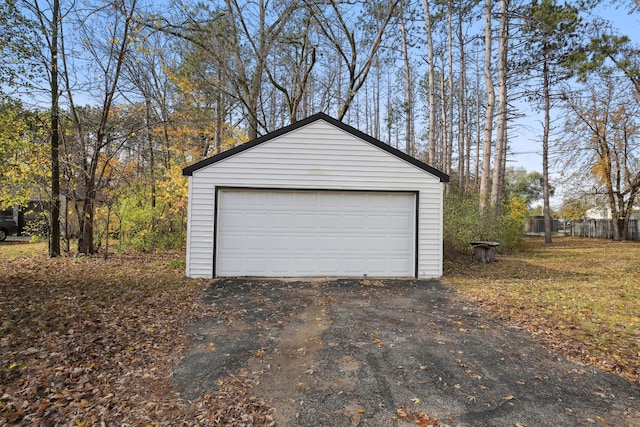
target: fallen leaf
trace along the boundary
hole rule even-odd
[[[0,424],[54,426],[144,425],[151,418],[154,425],[230,425],[241,422],[245,425],[273,426],[273,408],[250,393],[254,383],[245,374],[219,379],[217,388],[201,398],[188,401],[179,399],[171,380],[174,367],[190,346],[185,328],[203,317],[226,321],[215,306],[203,303],[204,282],[185,278],[183,272],[164,268],[160,260],[185,256],[180,252],[159,252],[153,255],[114,255],[106,261],[99,257],[34,257],[24,261],[24,266],[0,259],[4,275],[0,285],[0,307],[11,306],[11,310],[0,310],[1,339],[0,367]],[[202,348],[212,351],[217,347],[214,343],[206,343]],[[4,333],[8,326],[21,333]],[[35,396],[27,400],[22,396]]]

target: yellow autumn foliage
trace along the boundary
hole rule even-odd
[[[18,103],[5,103],[0,106],[0,208],[4,209],[14,206],[25,206],[33,193],[44,192],[44,188],[40,188],[40,184],[48,182],[50,173],[49,158],[49,147],[46,133],[39,134],[37,126],[31,126],[29,122],[34,120],[35,116],[26,114]]]

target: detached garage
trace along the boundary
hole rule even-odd
[[[442,276],[442,211],[443,183],[448,182],[447,175],[325,114],[316,115],[185,168],[182,173],[189,177],[189,206],[186,274],[190,277],[259,276],[266,277],[405,277],[434,278]]]

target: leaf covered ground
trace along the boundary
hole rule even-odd
[[[199,318],[214,315],[212,307],[203,305],[201,295],[205,282],[183,278],[183,253],[142,256],[117,256],[105,261],[100,258],[65,257],[50,259],[44,255],[23,255],[18,249],[12,253],[10,246],[3,246],[0,285],[0,425],[67,425],[82,426],[105,425],[248,425],[254,422],[269,424],[271,409],[251,396],[251,383],[241,377],[232,376],[219,380],[218,389],[193,402],[183,401],[172,386],[172,369],[188,347],[184,328]]]
[[[240,371],[217,381],[216,388],[189,402],[176,392],[173,369],[189,348],[185,328],[200,319],[218,317],[215,306],[203,304],[203,290],[210,282],[184,278],[184,252],[149,255],[127,254],[109,258],[65,257],[50,259],[42,253],[32,254],[27,248],[4,244],[0,247],[2,275],[0,282],[0,425],[77,425],[192,426],[203,425],[273,425],[273,408],[254,396],[254,383]],[[638,386],[640,369],[640,244],[596,240],[560,239],[548,246],[538,240],[528,242],[524,251],[514,254],[499,254],[497,264],[472,263],[469,257],[446,260],[444,282],[507,322],[515,323],[537,336],[557,352],[616,373]],[[416,423],[418,415],[405,411],[395,415]]]
[[[597,366],[620,375],[633,384],[640,386],[640,245],[636,242],[617,242],[596,239],[556,238],[552,244],[546,245],[541,239],[526,240],[524,251],[512,254],[497,254],[498,262],[490,264],[470,263],[467,258],[450,259],[445,262],[445,277],[443,282],[462,293],[500,318],[517,324],[543,341],[556,352],[587,364]]]

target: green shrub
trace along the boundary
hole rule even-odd
[[[22,234],[30,237],[30,242],[35,243],[47,240],[49,235],[49,222],[48,217],[46,212],[41,212],[30,220],[26,222],[25,226],[23,227]]]
[[[464,253],[470,251],[470,241],[497,241],[501,243],[501,249],[511,250],[520,246],[527,210],[526,204],[515,196],[503,202],[500,211],[500,216],[496,218],[495,211],[489,207],[483,214],[479,209],[479,195],[475,193],[465,193],[458,191],[452,191],[445,196],[444,205],[444,244],[445,252]]]
[[[186,203],[180,200],[176,201],[158,196],[154,205],[151,201],[151,189],[147,186],[141,185],[120,195],[112,207],[113,212],[110,216],[109,235],[117,236],[118,240],[116,250],[132,250],[146,252],[151,252],[155,250],[178,249],[184,246],[186,241]],[[106,212],[100,212],[100,218],[107,218]]]

